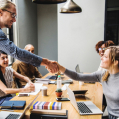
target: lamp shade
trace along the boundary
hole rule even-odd
[[[74,2],[72,1],[74,0],[68,0],[64,6],[62,7],[60,12],[63,13],[78,13],[82,11],[82,9]]]
[[[56,4],[68,1],[66,0],[32,0],[33,3],[40,4]]]

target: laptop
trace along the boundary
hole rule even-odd
[[[76,100],[73,92],[68,86],[67,89],[68,93],[71,103],[77,111],[79,113],[81,114],[79,115],[92,115],[99,114],[103,114],[103,113],[95,104],[90,101],[88,101],[76,102]]]
[[[79,67],[78,63],[75,68],[75,70],[77,73],[81,73]]]
[[[41,93],[39,93],[31,103],[27,106],[23,112],[23,113],[16,112],[12,112],[2,111],[0,113],[0,119],[22,119],[27,109],[29,109],[32,105],[39,95]]]

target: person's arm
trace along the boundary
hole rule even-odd
[[[70,78],[75,80],[82,81],[87,82],[85,81],[90,82],[88,81],[93,82],[100,82],[101,81],[102,73],[101,71],[97,71],[90,74],[86,74],[78,73],[74,71],[68,70],[70,69],[67,69],[59,64],[57,63],[59,67],[59,71],[60,71]]]
[[[33,84],[29,78],[18,73],[14,70],[13,71],[13,76],[14,76],[19,79],[23,81],[26,81],[28,83],[32,83]]]
[[[30,85],[26,86],[28,87],[15,89],[11,88],[8,88],[4,85],[2,81],[0,79],[0,89],[6,94],[11,94],[23,92],[30,92],[35,90],[34,87],[35,86]]]
[[[58,71],[58,66],[56,64],[49,60],[38,56],[32,53],[30,53],[30,52],[23,49],[19,48],[11,41],[7,38],[1,29],[0,30],[0,49],[5,52],[9,55],[10,55],[15,58],[26,63],[28,63],[37,67],[39,67],[41,65],[45,66],[50,69],[53,74],[54,72]]]

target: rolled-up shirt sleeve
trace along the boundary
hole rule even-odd
[[[15,58],[23,62],[28,63],[37,67],[39,67],[42,61],[42,57],[40,57],[25,50],[17,47],[14,43],[7,38],[1,29],[0,30],[0,50],[1,50],[8,54],[9,55],[10,55]]]
[[[72,79],[79,81],[90,82],[88,81],[93,82],[101,82],[102,77],[103,73],[104,72],[98,71],[88,74],[78,73],[74,71],[72,71],[68,69],[66,69],[64,73],[65,75]]]

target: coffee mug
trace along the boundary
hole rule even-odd
[[[47,87],[46,86],[42,86],[41,91],[42,89],[42,96],[47,96]]]
[[[79,81],[79,85],[83,85],[84,83],[85,82]]]

